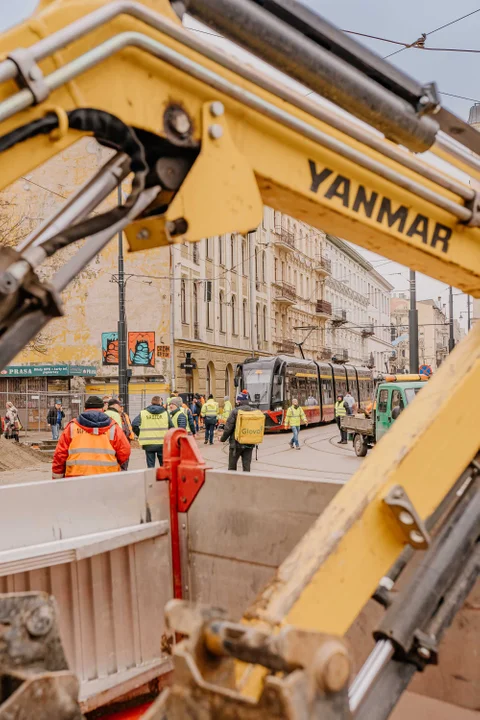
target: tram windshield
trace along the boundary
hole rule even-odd
[[[270,401],[271,384],[272,376],[272,364],[263,366],[260,364],[256,363],[253,365],[244,364],[243,369],[243,387],[249,392],[252,404],[269,405]]]

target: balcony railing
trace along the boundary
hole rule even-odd
[[[296,290],[295,286],[285,282],[281,281],[274,284],[274,299],[277,301],[286,303],[291,304],[295,304],[297,300]]]
[[[317,356],[319,360],[331,360],[332,356],[332,348],[328,347],[320,347],[317,352]]]
[[[375,329],[373,323],[372,323],[363,328],[362,329],[361,334],[364,338],[372,336],[375,334]]]
[[[280,228],[276,233],[274,237],[275,243],[286,246],[290,249],[295,249],[295,235],[290,231],[284,228]]]
[[[349,357],[348,349],[342,348],[335,350],[333,357],[334,362],[340,362],[340,363],[348,361]]]
[[[317,315],[328,317],[332,316],[332,307],[331,303],[324,300],[316,300],[316,306],[315,311]]]
[[[295,342],[288,340],[279,340],[274,342],[278,354],[284,354],[293,355],[295,351]]]
[[[325,275],[330,274],[332,269],[332,265],[331,260],[325,257],[321,254],[317,254],[315,261],[315,270],[321,274]]]
[[[335,312],[334,317],[333,315],[332,321],[335,326],[339,326],[345,324],[347,321],[347,311],[343,309]]]
[[[437,353],[445,353],[445,355],[448,351],[448,347],[445,343],[441,342],[437,342],[436,345],[436,349]]]

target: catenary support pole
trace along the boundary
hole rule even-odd
[[[453,289],[451,285],[449,288],[449,352],[452,352],[455,346],[454,332],[453,303]]]
[[[409,369],[411,373],[416,373],[419,369],[418,327],[418,311],[416,307],[416,275],[415,271],[410,270],[410,298],[409,321]]]
[[[118,289],[119,307],[118,330],[118,362],[119,384],[119,396],[123,403],[125,412],[129,413],[128,381],[127,372],[127,333],[126,322],[125,299],[125,281],[124,266],[123,243],[123,233],[121,229],[118,234]],[[118,205],[122,205],[122,190],[121,183],[118,187]]]

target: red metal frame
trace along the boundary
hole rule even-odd
[[[156,480],[169,482],[171,547],[172,557],[173,590],[174,598],[179,599],[183,598],[180,541],[178,512],[187,512],[205,481],[206,464],[198,449],[196,442],[184,429],[176,428],[168,431],[165,436],[163,451],[163,466],[157,470]]]

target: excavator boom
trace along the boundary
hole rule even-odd
[[[152,251],[156,247],[230,232],[247,233],[260,223],[263,203],[480,298],[480,146],[478,133],[441,107],[434,84],[423,86],[388,65],[299,5],[285,0],[189,0],[187,10],[286,75],[281,78],[210,44],[181,26],[185,3],[165,0],[44,0],[34,16],[0,37],[0,144],[2,189],[87,134],[114,150],[116,154],[55,216],[14,249],[0,251],[0,367],[4,367],[51,318],[63,313],[60,292],[120,229],[125,229],[131,251]],[[174,605],[168,611],[173,630],[191,637],[177,646],[175,684],[148,717],[243,717],[304,717],[347,718],[359,707],[373,678],[386,667],[422,669],[434,655],[448,617],[427,634],[439,608],[425,602],[432,576],[420,573],[418,602],[407,611],[415,626],[403,632],[406,611],[391,610],[391,624],[379,631],[373,676],[363,675],[349,701],[350,659],[342,638],[385,577],[391,586],[401,572],[394,565],[407,549],[428,549],[428,564],[438,568],[438,597],[458,607],[471,587],[479,562],[471,560],[478,532],[478,424],[472,411],[480,382],[480,324],[452,354],[348,484],[339,493],[284,562],[238,626],[210,610]],[[85,242],[46,285],[37,273],[49,256],[85,238]],[[94,216],[92,212],[127,175],[133,176],[131,194],[122,206]],[[249,666],[241,690],[235,687],[241,660]],[[308,96],[319,92],[339,107],[333,108]],[[396,698],[406,683],[398,681],[391,693]],[[464,592],[450,596],[454,583],[460,583]],[[441,557],[450,557],[450,574],[442,564]]]

